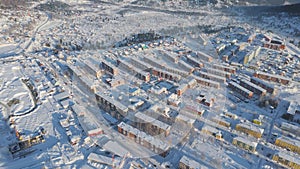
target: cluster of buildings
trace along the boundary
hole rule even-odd
[[[126,136],[131,139],[137,143],[142,145],[146,147],[154,152],[159,154],[164,157],[167,155],[170,149],[169,145],[158,138],[147,134],[130,125],[123,122],[122,121],[119,125],[118,123],[118,132]]]

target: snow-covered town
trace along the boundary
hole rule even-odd
[[[10,169],[71,168],[113,168],[126,169],[149,168],[200,169],[205,168],[268,169],[287,168],[300,169],[300,11],[300,2],[296,0],[276,1],[267,0],[263,1],[249,0],[241,2],[234,0],[77,0],[24,0],[18,1],[0,0],[0,168]]]

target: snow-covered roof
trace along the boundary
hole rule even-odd
[[[55,100],[60,101],[61,100],[65,100],[63,99],[69,98],[69,93],[65,91],[60,93],[59,93],[53,96]]]
[[[243,87],[235,82],[231,81],[230,80],[229,84],[240,90],[241,90],[247,93],[253,93],[251,91]]]
[[[113,98],[110,97],[106,95],[102,92],[97,92],[97,96],[98,95],[105,100],[110,103],[114,105],[115,107],[116,105],[116,108],[124,112],[127,112],[128,108],[124,105],[118,101],[113,99]]]
[[[256,142],[254,142],[242,137],[235,137],[234,140],[236,140],[246,144],[255,148],[257,148],[255,147],[259,144]]]
[[[103,164],[110,165],[111,167],[113,163],[113,159],[105,156],[93,153],[90,153],[88,157],[87,158],[88,160],[96,162]]]
[[[251,83],[251,82],[244,79],[239,80],[243,83],[245,83],[247,85],[251,86],[251,87],[260,91],[264,93],[266,93],[266,90],[259,86],[253,83]]]
[[[283,136],[280,137],[276,139],[279,140],[281,140],[282,141],[295,146],[298,147],[300,146],[300,141],[298,141],[298,140]]]
[[[192,119],[184,115],[180,114],[175,118],[178,120],[183,121],[187,123],[193,124],[195,121],[195,119]]]
[[[151,124],[160,128],[164,130],[168,130],[170,129],[170,125],[167,124],[153,118],[147,115],[140,112],[139,112],[135,114],[135,117],[139,119],[148,123],[152,123]]]
[[[215,128],[211,126],[207,125],[205,125],[202,129],[202,131],[205,131],[213,133],[217,133],[220,131]]]
[[[295,154],[293,155],[288,154],[284,152],[281,151],[277,153],[278,156],[289,161],[297,164],[300,165],[300,160],[299,156]]]
[[[180,159],[180,163],[182,163],[186,165],[187,166],[189,166],[189,168],[197,169],[201,169],[201,164],[191,159],[186,156],[184,156]]]
[[[162,141],[157,138],[147,134],[146,133],[139,130],[123,122],[122,122],[118,124],[118,127],[122,128],[122,129],[135,135],[138,137],[139,137],[145,140],[156,147],[161,149],[162,150],[167,150],[169,147],[166,143]]]
[[[295,101],[291,101],[289,107],[287,111],[287,114],[295,115],[297,109],[298,110],[300,111],[300,107],[299,103]]]
[[[127,151],[125,148],[115,141],[109,141],[102,147],[105,149],[113,153],[122,157],[128,153],[128,149]]]
[[[263,134],[264,130],[264,129],[258,127],[250,123],[239,123],[241,124],[236,124],[239,126],[250,130],[258,133]]]

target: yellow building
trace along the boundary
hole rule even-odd
[[[222,135],[221,131],[220,131],[213,127],[207,125],[203,127],[201,131],[206,134],[214,136],[216,139],[222,140]]]
[[[220,125],[221,125],[225,127],[230,127],[230,122],[226,121],[226,120],[219,117],[215,117],[211,120],[219,124]]]
[[[262,129],[252,124],[248,123],[241,123],[236,125],[236,130],[239,131],[246,133],[253,136],[257,138],[261,138],[262,135],[264,131],[264,129]]]
[[[290,150],[299,154],[300,154],[300,141],[286,137],[282,136],[282,137],[277,138],[275,142],[275,145],[285,148],[289,148]]]
[[[273,155],[273,160],[279,163],[281,163],[281,164],[294,169],[300,169],[300,159],[297,155],[293,155],[292,157],[292,155],[281,152],[280,152],[277,154]]]
[[[239,147],[249,151],[254,152],[256,151],[257,143],[241,137],[236,137],[235,139],[234,137],[232,144]]]

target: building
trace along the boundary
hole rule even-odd
[[[100,128],[95,128],[97,129],[89,130],[88,132],[88,136],[92,137],[95,136],[99,135],[104,134],[103,130]]]
[[[208,62],[212,62],[213,58],[213,57],[205,53],[198,51],[196,53],[197,58],[199,58],[201,60]]]
[[[99,106],[105,110],[108,111],[111,116],[119,120],[120,120],[127,115],[128,111],[128,108],[121,103],[106,95],[102,92],[97,92],[95,95]]]
[[[218,117],[215,117],[211,120],[213,121],[220,125],[221,125],[228,128],[229,126],[230,128],[230,122],[229,122],[222,118]]]
[[[196,86],[197,82],[195,79],[191,78],[187,83],[184,83],[182,84],[178,87],[176,92],[178,96],[181,96],[187,89],[192,88],[195,86]]]
[[[193,66],[196,67],[200,68],[204,67],[204,64],[200,61],[190,55],[187,55],[186,58],[187,62]]]
[[[144,62],[137,59],[138,58],[131,57],[130,59],[130,63],[136,67],[142,70],[147,71],[151,69],[152,67],[152,66]]]
[[[224,83],[226,82],[226,78],[224,77],[223,77],[209,73],[207,72],[201,71],[199,72],[200,76],[200,77],[213,81],[220,83]]]
[[[204,86],[211,87],[218,89],[220,88],[220,83],[207,79],[195,76],[193,76],[195,80],[196,80],[198,84],[200,84]]]
[[[291,121],[295,121],[299,120],[300,122],[299,117],[298,117],[297,119],[297,115],[299,116],[300,112],[300,104],[296,101],[291,101],[288,108],[287,112],[284,114],[284,118],[287,120]]]
[[[202,116],[204,114],[205,110],[203,109],[198,105],[187,104],[179,111],[181,111],[193,114],[198,116]]]
[[[286,46],[283,41],[279,40],[271,39],[266,39],[265,37],[265,40],[263,44],[263,47],[275,50],[285,50]]]
[[[276,89],[274,85],[268,83],[260,79],[255,77],[251,77],[251,83],[255,84],[261,87],[267,91],[267,92],[271,94],[275,94],[276,93]]]
[[[166,79],[177,82],[180,81],[181,77],[178,75],[168,71],[161,69],[157,68],[153,68],[152,71],[152,75],[157,76],[157,77]]]
[[[282,136],[278,138],[277,138],[275,142],[275,145],[285,148],[290,149],[290,150],[299,154],[300,154],[300,141],[298,140],[283,136]]]
[[[242,137],[235,137],[233,140],[232,144],[239,147],[249,151],[254,152],[256,151],[256,146],[257,148],[258,143],[254,142]]]
[[[101,64],[101,68],[113,75],[117,75],[118,73],[118,68],[114,65],[105,60],[102,60]]]
[[[281,127],[281,129],[289,132],[296,135],[300,135],[300,127],[299,127],[295,125],[284,122],[282,122],[281,125],[280,129]]]
[[[236,69],[235,68],[228,65],[214,64],[212,64],[212,68],[228,72],[232,74],[235,74],[236,73]]]
[[[261,79],[274,82],[279,83],[285,85],[286,85],[290,84],[291,80],[291,79],[285,77],[280,75],[275,75],[263,72],[258,71],[254,73],[253,76]]]
[[[195,70],[194,67],[193,67],[187,63],[182,60],[179,60],[178,64],[180,67],[180,68],[189,73],[191,73]]]
[[[244,79],[241,79],[240,81],[240,85],[245,88],[249,90],[254,92],[254,93],[259,95],[262,96],[266,95],[267,92],[266,89],[263,88],[251,82]]]
[[[229,78],[231,77],[231,73],[227,72],[223,70],[218,70],[220,69],[206,67],[205,70],[206,68],[206,72],[219,76]]]
[[[217,139],[221,140],[222,139],[222,135],[221,131],[220,131],[215,128],[208,125],[205,125],[202,129],[201,131],[206,134],[213,136]]]
[[[181,102],[178,98],[178,95],[177,95],[173,93],[168,97],[167,104],[177,107],[178,107]]]
[[[196,120],[193,118],[193,119],[181,114],[179,114],[176,118],[175,122],[179,123],[180,124],[189,125],[187,126],[192,127]]]
[[[153,136],[161,134],[163,134],[166,136],[168,136],[170,133],[171,126],[167,124],[153,118],[145,114],[139,112],[135,114],[135,126],[137,126],[137,128]]]
[[[196,161],[191,159],[186,156],[184,156],[180,159],[179,164],[179,169],[200,169],[203,167],[201,167],[202,165]]]
[[[228,87],[232,89],[234,91],[235,91],[241,95],[245,97],[250,98],[253,96],[253,92],[243,87],[235,82],[231,81],[228,83]]]
[[[276,154],[274,154],[272,159],[277,162],[288,167],[295,169],[300,169],[300,160],[299,156],[295,155],[291,155],[284,152],[279,152]]]
[[[213,107],[212,106],[216,101],[216,99],[211,97],[208,93],[208,95],[204,95],[200,94],[202,95],[196,97],[196,101],[201,104],[209,107]]]
[[[126,69],[128,72],[128,73],[132,74],[139,79],[140,79],[146,82],[150,81],[150,77],[151,77],[149,72],[144,71],[149,69],[142,70],[144,69],[141,69],[136,66],[134,66],[129,62],[125,60],[118,60],[118,65],[122,68]],[[136,64],[139,62],[136,60],[132,63]],[[141,67],[143,67],[142,65]]]
[[[224,116],[230,117],[228,118],[234,119],[234,120],[238,118],[239,117],[235,114],[228,112],[223,113],[226,115]]]
[[[118,124],[118,132],[124,135],[133,140],[137,143],[147,148],[156,153],[162,155],[160,156],[165,157],[168,153],[170,148],[167,144],[156,137],[153,137],[123,122],[122,122]]]
[[[113,166],[113,162],[114,162],[113,158],[108,157],[101,155],[93,153],[90,153],[88,157],[87,156],[88,161],[93,163],[94,162],[101,164],[107,165],[109,166]]]
[[[257,138],[261,138],[264,131],[265,130],[258,127],[253,124],[249,123],[241,123],[236,125],[236,130],[253,136]]]
[[[167,51],[163,51],[159,50],[159,52],[158,50],[159,54],[163,55],[165,58],[175,63],[178,63],[180,56],[175,53]]]
[[[253,60],[253,58],[256,58],[259,54],[261,50],[261,47],[258,47],[254,49],[250,49],[250,50],[244,57],[243,64],[248,64],[249,62]]]

